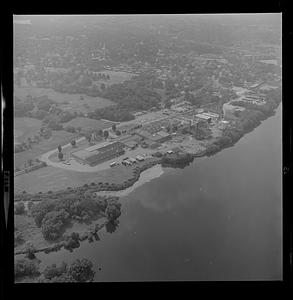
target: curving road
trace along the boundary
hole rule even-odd
[[[74,159],[70,160],[70,165],[64,164],[64,161],[56,162],[51,161],[49,158],[52,154],[57,153],[58,149],[54,149],[52,150],[47,152],[41,155],[39,159],[44,162],[49,166],[56,167],[68,170],[82,172],[95,172],[106,169],[110,168],[108,162],[100,164],[96,166],[92,167],[87,165],[83,165],[79,163],[75,160]],[[72,147],[70,143],[66,144],[66,145],[62,146],[62,149],[69,148],[67,147]],[[83,137],[75,141],[78,143],[86,139]]]

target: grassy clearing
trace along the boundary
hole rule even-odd
[[[54,244],[49,242],[44,239],[40,228],[37,227],[33,218],[29,216],[25,215],[15,215],[14,220],[15,227],[17,227],[22,234],[23,239],[25,242],[15,247],[15,250],[20,251],[25,249],[25,243],[26,241],[30,241],[37,249],[45,247],[47,247]]]
[[[37,97],[41,96],[46,95],[51,99],[56,102],[61,109],[75,111],[80,111],[86,113],[92,111],[96,109],[105,107],[113,105],[115,103],[110,100],[100,97],[91,97],[86,95],[78,94],[69,94],[56,92],[52,89],[48,88],[26,87],[15,87],[14,92],[15,96],[21,99],[25,99],[27,95],[31,95],[33,97]],[[83,98],[83,100],[80,100],[81,95]]]
[[[86,184],[102,182],[114,183],[118,184],[133,178],[133,170],[136,165],[143,165],[155,160],[155,158],[150,158],[142,162],[130,167],[127,167],[120,165],[113,168],[107,169],[92,173],[79,172],[52,167],[50,166],[36,170],[32,172],[14,177],[14,189],[15,193],[19,193],[24,190],[29,193],[48,192],[49,190],[54,191],[65,189],[69,186],[72,187],[77,187]]]
[[[56,191],[61,189],[65,189],[69,186],[73,187],[77,187],[82,185],[86,183],[97,182],[101,181],[102,182],[117,183],[128,179],[132,177],[132,169],[120,166],[116,168],[104,170],[96,173],[89,173],[72,171],[53,167],[49,166],[44,168],[33,171],[33,172],[21,175],[14,178],[14,182],[15,192],[20,192],[24,190],[30,193],[45,192],[50,191],[48,190]]]
[[[52,132],[52,136],[51,138],[47,140],[43,140],[38,144],[33,144],[31,149],[28,149],[25,151],[17,153],[14,154],[14,164],[15,168],[21,168],[26,161],[30,159],[35,159],[42,154],[51,150],[58,147],[59,144],[64,145],[68,143],[74,138],[78,135],[77,134],[73,134],[63,130],[59,131],[54,131]]]
[[[39,130],[40,130],[42,122],[39,120],[32,118],[24,117],[20,118],[16,117],[15,119],[14,117],[14,136],[15,142],[19,142],[20,143],[24,141],[29,137],[34,137],[32,136],[37,135]]]

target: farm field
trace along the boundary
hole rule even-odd
[[[18,118],[20,117],[16,117],[15,119],[14,117],[14,143],[21,143],[27,139],[28,137],[32,137],[38,133],[41,127],[42,122],[40,120],[32,118],[24,117]]]
[[[26,161],[30,159],[35,159],[42,154],[51,150],[58,147],[59,144],[64,145],[68,143],[74,138],[78,135],[76,134],[70,133],[66,131],[62,130],[60,131],[52,131],[52,137],[47,140],[43,140],[38,144],[33,144],[31,149],[28,149],[25,151],[17,153],[14,154],[14,168],[21,168]]]
[[[37,97],[47,95],[51,99],[56,102],[58,107],[63,110],[67,110],[80,112],[87,113],[96,109],[114,105],[116,104],[112,101],[101,97],[91,97],[86,95],[80,94],[71,94],[55,92],[53,89],[48,88],[26,87],[15,87],[14,92],[15,96],[21,99],[25,99],[27,95],[31,95],[33,97]],[[81,95],[83,98],[83,100],[80,99]]]

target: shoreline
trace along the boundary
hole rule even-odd
[[[118,184],[108,184],[104,183],[92,186],[85,184],[84,186],[76,188],[77,191],[83,193],[87,192],[92,195],[94,192],[97,196],[112,197],[114,196],[119,198],[127,195],[139,187],[155,178],[160,177],[164,173],[162,163],[162,159],[157,159],[157,160],[145,163],[140,166],[136,166],[133,170],[133,177],[122,183]],[[256,120],[251,127],[235,139],[231,139],[231,143],[223,145],[214,152],[210,153],[206,150],[196,154],[190,155],[189,153],[187,156],[192,158],[191,162],[198,157],[208,157],[214,155],[222,150],[233,146],[246,134],[252,131],[262,123],[266,119],[274,115],[275,109],[263,120]],[[58,251],[63,248],[63,244],[59,242],[51,246],[38,249],[36,249],[35,253],[42,252],[49,253]],[[97,227],[94,231],[90,230],[92,224],[87,226],[89,229],[86,234],[87,238],[96,234],[100,229],[104,228],[107,222],[104,222]],[[60,191],[55,194],[52,192],[51,194],[37,195],[38,198],[44,196],[48,199],[53,196],[67,192],[72,193],[72,189]],[[34,199],[35,194],[19,194],[20,198],[29,198],[30,201],[41,201],[45,199]],[[26,254],[28,251],[16,251],[13,255],[19,255]],[[19,199],[15,201],[28,201],[28,199]],[[80,242],[84,241],[86,238],[81,238]],[[182,159],[182,154],[178,159]],[[174,159],[176,165],[177,161]]]
[[[224,143],[220,145],[210,144],[210,150],[209,148],[199,153],[194,154],[186,152],[185,154],[173,159],[173,162],[169,165],[162,165],[162,158],[158,158],[154,161],[146,162],[133,168],[133,176],[125,181],[121,180],[121,182],[117,183],[112,183],[110,184],[106,182],[95,184],[86,184],[74,188],[70,188],[69,191],[75,190],[92,192],[93,189],[100,194],[108,195],[119,192],[122,196],[125,192],[125,195],[129,193],[127,190],[139,181],[141,175],[144,171],[153,167],[154,166],[159,164],[161,168],[165,166],[170,167],[175,167],[185,155],[193,158],[189,160],[192,162],[194,158],[209,157],[216,154],[224,149],[234,146],[240,139],[248,133],[252,131],[257,127],[265,120],[274,115],[275,111],[279,106],[280,102],[278,104],[274,109],[265,115],[265,118],[254,120],[253,124],[249,128],[238,133],[238,135],[234,137],[231,137],[229,143]],[[41,201],[42,196],[49,194],[30,193],[32,194],[27,193],[23,194],[17,193],[13,195],[15,197],[14,201],[28,201],[29,196],[30,197],[29,201]],[[63,192],[66,193],[67,190],[62,189],[53,192],[50,194],[59,194]],[[216,146],[216,148],[211,150],[212,146]],[[156,178],[157,176],[153,177]]]
[[[141,172],[139,177],[136,182],[132,183],[134,184],[122,190],[114,191],[109,190],[107,191],[102,191],[96,192],[97,197],[98,196],[112,196],[123,197],[129,194],[137,188],[146,183],[156,178],[161,176],[164,172],[162,168],[161,164],[157,164],[153,166],[152,166],[145,170]]]

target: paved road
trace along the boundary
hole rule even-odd
[[[87,165],[82,165],[75,161],[76,160],[71,160],[71,165],[64,164],[64,162],[54,162],[49,159],[50,156],[58,151],[57,149],[53,149],[53,150],[41,155],[40,160],[44,162],[49,166],[51,166],[65,169],[70,170],[82,172],[96,172],[107,168],[106,164],[103,169],[103,166],[99,165],[95,167],[91,167]],[[61,147],[64,149],[70,147],[71,147],[71,143],[69,143],[65,145]],[[86,139],[83,137],[75,141],[78,143]]]

